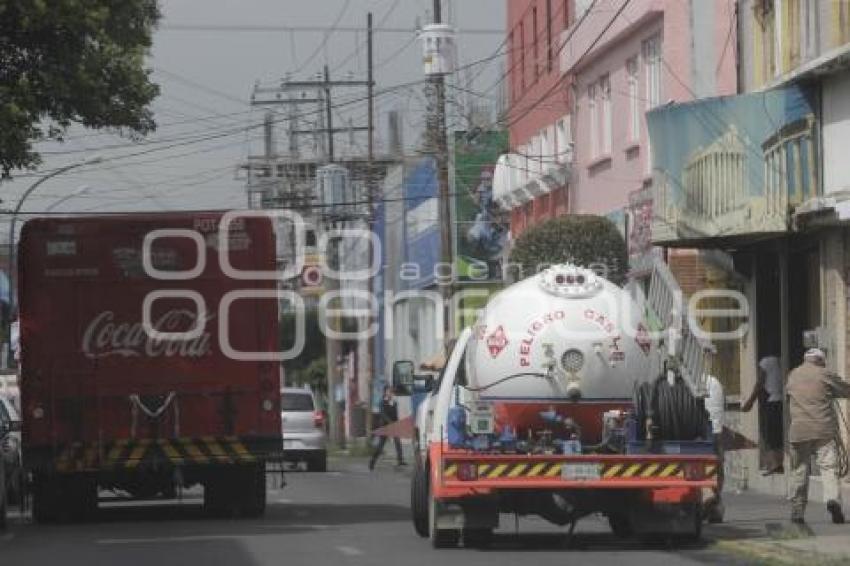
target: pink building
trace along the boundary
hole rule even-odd
[[[648,218],[647,190],[651,184],[651,157],[644,113],[655,105],[736,93],[736,47],[735,0],[686,1],[673,0],[508,0],[509,81],[511,106],[508,118],[512,153],[501,158],[495,190],[497,201],[510,210],[514,237],[531,222],[569,212],[605,215],[627,209],[632,196],[632,210],[625,215],[627,225]],[[648,243],[648,225],[639,229],[641,241]],[[630,237],[637,225],[626,228]],[[633,213],[636,206],[640,211],[638,219]]]
[[[629,194],[651,185],[651,152],[644,113],[656,105],[736,93],[736,31],[734,0],[720,0],[705,2],[686,2],[679,0],[580,0],[576,3],[575,26],[564,33],[565,47],[562,52],[561,71],[570,76],[575,102],[573,124],[575,149],[570,212],[604,215],[627,206]]]

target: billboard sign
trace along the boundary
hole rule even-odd
[[[708,99],[661,107],[646,113],[653,155],[652,242],[660,243],[787,231],[790,212],[793,207],[818,194],[817,168],[816,93],[801,86],[792,86],[769,91]]]
[[[475,282],[498,281],[502,279],[502,258],[509,232],[509,220],[506,213],[493,201],[493,178],[496,163],[500,155],[508,151],[508,133],[504,131],[485,131],[463,132],[454,132],[454,157],[456,270],[459,282]]]

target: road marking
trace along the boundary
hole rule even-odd
[[[364,553],[358,549],[354,547],[346,546],[337,546],[336,548],[343,554],[347,556],[360,556]]]
[[[125,538],[101,539],[95,540],[96,544],[105,545],[138,544],[153,544],[177,542],[194,542],[213,541],[236,540],[243,537],[233,535],[193,535],[189,536],[181,536],[141,538]]]
[[[200,542],[221,541],[244,540],[252,535],[237,535],[221,534],[219,535],[200,535],[170,536],[143,538],[114,538],[98,539],[94,542],[99,545],[118,545],[141,544],[158,544],[188,542]],[[331,525],[309,524],[287,524],[285,525],[263,525],[264,528],[286,530],[291,529],[298,530],[302,529],[325,530],[329,529]],[[345,547],[344,548],[351,549],[351,547]],[[359,553],[357,549],[352,549]]]

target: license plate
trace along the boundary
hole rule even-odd
[[[284,448],[291,448],[295,446],[295,442],[292,440],[284,440]]]
[[[600,465],[597,463],[567,463],[562,466],[562,480],[578,481],[599,480],[601,476],[600,469]]]

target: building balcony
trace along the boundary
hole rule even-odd
[[[547,194],[568,183],[571,172],[573,160],[572,144],[568,150],[558,154],[558,159],[534,159],[514,153],[504,154],[499,157],[494,174],[493,197],[495,202],[504,209],[509,210],[525,204],[540,196]]]

